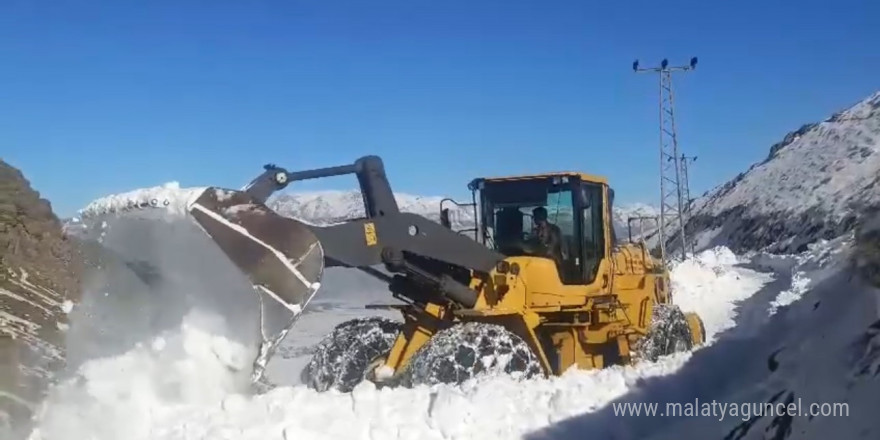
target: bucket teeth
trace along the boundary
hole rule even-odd
[[[188,206],[188,211],[194,219],[238,268],[247,275],[257,290],[285,306],[295,314],[299,314],[319,288],[324,268],[323,250],[317,238],[307,226],[296,220],[279,215],[245,192],[213,188],[207,189]]]

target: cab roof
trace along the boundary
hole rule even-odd
[[[607,185],[607,178],[601,176],[577,172],[565,171],[553,172],[537,174],[529,174],[508,176],[492,177],[480,177],[472,180],[471,185],[475,186],[481,182],[500,182],[511,181],[534,180],[540,180],[555,177],[577,177],[582,181]]]

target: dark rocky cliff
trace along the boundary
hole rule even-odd
[[[64,332],[67,327],[67,310],[77,299],[82,264],[75,243],[63,235],[61,223],[52,211],[50,203],[41,197],[19,170],[0,160],[0,437],[7,438],[26,432],[30,413],[51,379],[51,373],[64,365]]]

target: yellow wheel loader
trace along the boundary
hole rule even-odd
[[[360,318],[340,324],[318,346],[302,377],[313,389],[347,391],[365,379],[381,385],[413,386],[422,384],[455,383],[483,375],[501,373],[523,378],[561,374],[569,368],[591,369],[655,358],[704,343],[705,333],[701,319],[693,313],[684,313],[672,303],[669,275],[663,263],[650,255],[644,243],[617,243],[612,224],[613,192],[603,177],[574,172],[474,179],[469,185],[473,199],[457,209],[472,209],[477,226],[467,231],[453,231],[448,209],[442,209],[440,223],[399,210],[379,156],[364,156],[351,165],[292,172],[272,165],[241,191],[209,188],[190,204],[189,212],[225,253],[246,274],[257,289],[298,314],[319,289],[324,267],[355,267],[387,283],[390,295],[401,303],[387,306],[401,311],[402,323],[382,318]],[[264,204],[271,194],[292,182],[347,174],[356,175],[363,197],[365,217],[329,226],[308,225],[276,214]]]

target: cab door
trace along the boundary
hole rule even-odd
[[[579,221],[580,255],[580,266],[584,284],[591,284],[595,281],[601,262],[606,256],[607,233],[605,229],[605,185],[589,182],[581,182],[578,200]]]

